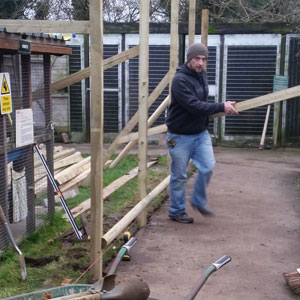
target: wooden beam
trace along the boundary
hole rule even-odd
[[[235,106],[236,110],[239,112],[247,110],[261,106],[270,104],[297,97],[299,97],[300,95],[300,85],[293,87],[283,90],[272,93],[254,98],[236,103]],[[211,116],[212,117],[221,117],[225,115],[225,113],[219,113]]]
[[[58,91],[86,78],[90,77],[91,72],[90,67],[88,67],[82,70],[81,70],[51,84],[51,93]],[[140,46],[135,46],[135,47],[113,56],[104,60],[103,63],[103,69],[105,70],[113,66],[121,63],[138,55],[139,47]],[[41,98],[43,94],[43,89],[38,89],[40,90],[36,90],[33,94],[33,100],[35,100]]]
[[[166,132],[166,128],[167,128],[165,124],[154,127],[150,128],[149,127],[147,135],[150,136],[158,134],[165,132]],[[124,136],[120,137],[119,142],[122,143],[127,143],[133,140],[139,139],[138,138],[138,132],[134,132]]]
[[[134,128],[138,121],[138,112],[136,112],[132,117],[130,120],[122,130],[111,144],[107,150],[104,156],[104,161],[106,162],[114,152],[120,144],[119,140],[122,136],[126,135],[131,132],[132,129]],[[162,92],[168,84],[169,82],[169,75],[170,73],[168,72],[156,87],[148,98],[148,108],[150,107]]]
[[[176,72],[176,69],[178,65],[179,42],[178,28],[179,18],[178,20],[179,10],[179,0],[172,0],[171,3],[171,30],[170,55],[170,64],[169,71],[170,69],[169,88],[169,95],[171,95],[171,84],[174,76]]]
[[[170,178],[170,176],[168,176],[157,186],[131,210],[113,227],[103,236],[102,243],[103,248],[105,248],[125,230],[130,224],[151,202],[153,200],[167,188],[169,184]]]
[[[134,178],[138,175],[138,167],[136,167],[111,183],[103,189],[103,199],[107,198],[113,193],[128,182],[129,181]],[[91,206],[91,199],[87,199],[77,206],[72,209],[71,212],[74,218],[89,210]],[[152,161],[147,163],[147,167],[151,167],[153,165],[157,163],[156,161]]]
[[[209,19],[209,10],[207,9],[203,9],[202,12],[201,29],[201,43],[207,46],[208,44],[208,37]]]
[[[189,41],[188,45],[191,46],[193,43],[194,45],[195,35],[195,28],[196,10],[196,0],[190,0],[189,3],[189,16],[188,31]]]
[[[155,111],[148,120],[148,129],[154,123],[161,114],[161,113],[165,111],[168,106],[170,101],[169,102],[170,97],[168,95],[165,99]],[[111,168],[117,165],[129,152],[136,144],[137,142],[137,140],[133,140],[129,142],[125,147],[119,154],[116,158],[109,166],[109,168]]]
[[[68,181],[77,176],[89,168],[91,163],[91,157],[89,156],[72,165],[65,169],[61,172],[55,175],[55,179],[60,185],[63,184]]]
[[[16,20],[0,19],[0,26],[5,27],[8,32],[19,33],[29,32],[30,33],[51,33],[55,32],[60,33],[69,33],[86,34],[90,32],[90,21],[69,21],[71,20],[66,21],[52,20],[22,20],[18,19]]]
[[[149,10],[150,0],[140,0],[139,3],[140,8],[139,33],[139,41],[140,45],[139,54],[139,73],[138,96],[139,99],[138,104],[139,121],[138,132],[138,166],[139,170],[138,175],[138,191],[140,200],[146,196],[147,192],[147,157],[148,153],[147,130],[148,108],[147,101],[148,103],[148,95],[149,77],[148,73],[149,69]],[[147,220],[147,211],[146,209],[138,216],[138,223],[140,227],[146,226]]]
[[[95,0],[90,0],[90,18],[91,30],[90,34],[91,42],[91,209],[91,226],[92,230],[91,235],[91,262],[96,262],[92,269],[93,276],[93,281],[96,281],[102,278],[102,270],[103,266],[101,241],[103,234],[103,141],[104,107],[103,86],[104,86],[103,69],[103,6],[102,8],[103,1]]]

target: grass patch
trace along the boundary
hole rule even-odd
[[[90,264],[90,245],[89,241],[79,241],[71,245],[66,244],[60,240],[54,240],[61,234],[72,227],[67,220],[62,217],[64,213],[64,211],[56,212],[52,220],[28,236],[19,246],[26,257],[35,258],[47,257],[53,255],[59,256],[58,260],[38,268],[26,264],[27,274],[27,280],[21,283],[20,274],[20,269],[18,261],[18,254],[9,247],[2,254],[0,260],[0,299],[47,288],[60,286],[64,278],[69,278],[75,281]],[[118,214],[136,204],[138,200],[137,183],[137,176],[112,194],[104,202],[104,215]],[[137,166],[138,161],[136,156],[130,155],[114,168],[105,170],[104,173],[103,183],[104,187],[125,174]],[[168,175],[167,160],[166,156],[160,156],[157,164],[148,169],[147,176],[147,188],[149,192],[163,180]],[[69,207],[73,208],[90,197],[91,187],[79,187],[80,194],[72,198],[67,200]],[[116,247],[107,250],[103,258],[104,263],[112,259],[116,254],[122,243],[117,240],[114,245]],[[149,208],[149,213],[158,208],[167,195],[163,193],[155,199]],[[69,251],[74,248],[77,253],[83,248],[87,252],[81,257],[74,257]],[[89,273],[78,282],[79,283],[88,283]],[[133,233],[137,230],[137,226],[135,225],[129,229]],[[75,220],[80,224],[80,217]]]

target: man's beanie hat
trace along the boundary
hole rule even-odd
[[[192,44],[189,48],[187,52],[187,61],[189,61],[194,57],[198,55],[204,55],[202,56],[208,57],[208,51],[207,47],[204,44],[198,43],[194,44]]]

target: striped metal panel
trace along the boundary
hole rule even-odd
[[[238,102],[270,93],[273,89],[273,78],[276,72],[276,66],[277,46],[248,46],[228,46],[227,67],[226,98],[227,101],[234,101]],[[225,125],[225,135],[246,135],[250,136],[261,135],[266,113],[267,106],[264,106],[242,112],[237,116],[226,116]],[[272,105],[267,131],[267,135],[272,135],[273,121],[273,107]]]
[[[82,93],[82,86],[80,81],[70,86],[69,94],[70,96],[70,132],[82,132],[83,128],[83,122]],[[72,74],[81,70],[81,47],[78,45],[71,45],[72,53],[69,57],[69,74]]]
[[[215,47],[208,47],[209,53],[207,64],[207,70],[208,84],[211,85],[217,86],[216,77],[216,64],[217,66],[216,58],[216,54],[217,48]],[[208,129],[211,134],[213,134],[215,130],[214,129],[214,125],[215,125],[214,121],[210,119],[209,122]],[[208,102],[210,103],[214,103],[218,100],[213,96],[209,96],[208,98]]]
[[[286,102],[286,125],[285,129],[286,141],[288,143],[300,142],[300,97],[296,98],[297,99],[290,100]],[[300,50],[300,42],[298,37],[291,37],[289,44],[289,54],[288,52],[289,58],[288,69],[289,83],[289,87],[295,86],[300,84],[300,60],[299,56]]]
[[[150,45],[149,48],[149,94],[152,92],[164,76],[169,70],[169,63],[170,49],[169,45]],[[134,58],[129,60],[129,81],[128,83],[129,87],[129,119],[133,116],[138,109],[138,70],[139,66],[138,57]],[[165,89],[153,104],[150,108],[148,116],[150,117],[152,114],[167,96],[168,94],[168,86]],[[152,126],[162,125],[165,121],[165,116],[162,114],[156,121]],[[134,46],[135,45],[131,45],[130,48]]]
[[[217,48],[215,47],[208,47],[209,53],[207,64],[207,71],[208,81],[209,85],[216,85],[216,54]]]
[[[119,104],[118,106],[119,101],[119,97],[118,93],[119,89],[118,74],[118,64],[104,71],[104,133],[114,133],[118,132],[118,126],[119,120],[118,121]],[[117,54],[118,54],[118,45],[106,44],[104,47],[104,59],[108,58]]]

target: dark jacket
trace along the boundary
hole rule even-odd
[[[208,90],[207,73],[203,71],[199,73],[189,68],[186,63],[179,67],[172,81],[171,92],[171,103],[168,109],[168,114],[166,122],[169,132],[179,134],[195,134],[200,133],[207,129],[209,116],[215,113],[224,112],[224,103],[207,103],[208,95]]]

